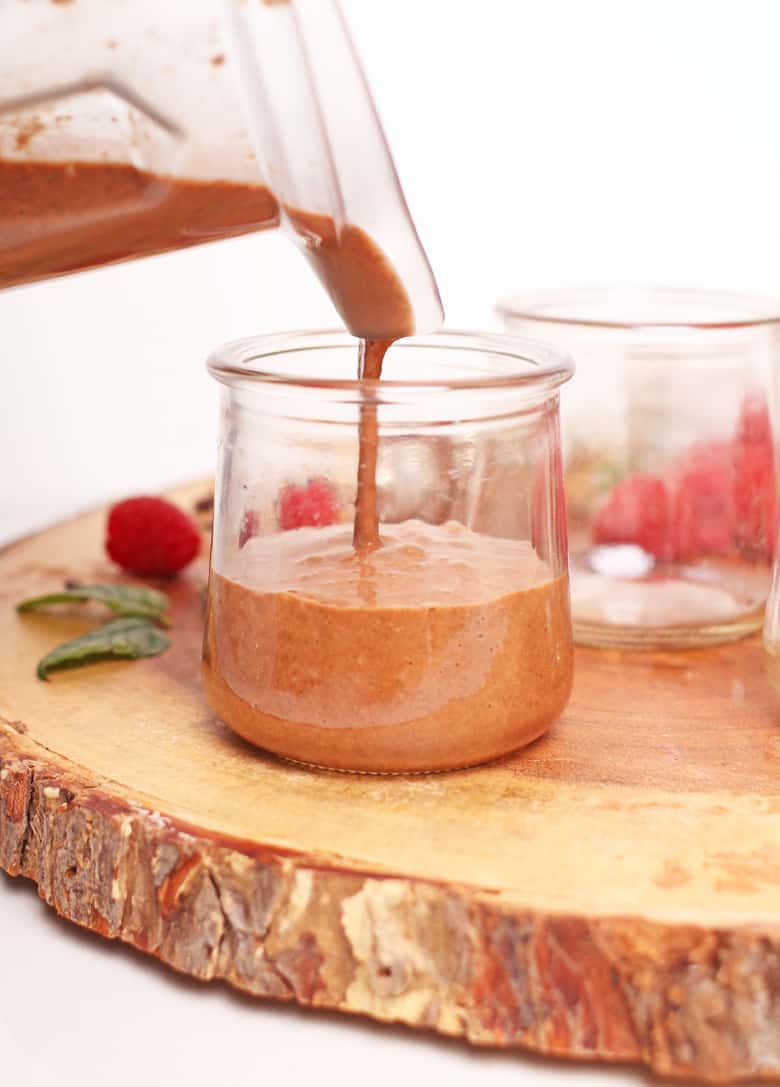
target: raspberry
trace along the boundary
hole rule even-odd
[[[606,503],[596,516],[593,526],[593,539],[595,544],[636,544],[660,561],[669,561],[675,556],[671,534],[671,501],[666,485],[660,477],[648,474],[637,474],[626,478],[614,487]]]
[[[260,528],[260,518],[259,514],[256,510],[248,509],[243,514],[239,530],[238,545],[239,549],[243,548],[248,541],[259,534]]]
[[[760,443],[764,445],[771,444],[772,440],[772,430],[768,407],[765,398],[760,394],[755,393],[745,397],[742,402],[737,424],[736,441],[740,443]]]
[[[773,436],[768,407],[763,397],[749,396],[742,402],[734,443],[734,467],[735,541],[740,552],[750,557],[772,556],[774,552],[777,514]]]
[[[594,521],[593,536],[595,543],[634,543],[663,561],[686,561],[707,555],[726,557],[736,553],[750,559],[764,559],[774,555],[778,508],[776,494],[773,431],[765,397],[751,394],[742,401],[735,433],[732,440],[695,444],[675,466],[666,485],[658,476],[640,475],[626,478],[615,488]]]
[[[280,491],[278,503],[278,520],[280,528],[285,531],[306,526],[315,526],[322,527],[335,523],[339,516],[339,505],[336,493],[329,481],[321,476],[310,479],[304,487],[293,484],[286,484]]]
[[[735,511],[733,495],[734,451],[731,442],[713,442],[693,446],[681,462],[675,482],[673,502],[673,526],[675,558],[680,562],[702,555],[727,556],[732,549]]]
[[[201,534],[194,522],[180,509],[166,500],[156,497],[140,496],[125,500],[113,506],[109,512],[105,545],[109,557],[127,572],[142,576],[170,576],[181,570],[197,555],[201,545]]]

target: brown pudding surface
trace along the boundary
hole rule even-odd
[[[382,527],[382,546],[363,555],[354,552],[351,525],[299,530],[249,541],[228,576],[212,572],[204,674],[207,695],[214,709],[245,739],[289,758],[338,769],[399,772],[452,768],[486,761],[523,746],[540,735],[563,709],[571,687],[572,655],[567,577],[556,577],[526,542],[479,536],[456,522],[436,526],[409,521]]]

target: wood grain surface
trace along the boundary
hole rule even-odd
[[[87,581],[115,577],[102,556],[103,512],[97,511],[20,542],[0,553],[0,868],[35,880],[44,899],[65,917],[109,937],[122,939],[197,978],[224,979],[247,992],[436,1029],[483,1045],[518,1046],[559,1056],[645,1063],[659,1073],[725,1082],[747,1077],[780,1079],[780,703],[765,677],[760,644],[754,640],[714,650],[655,655],[579,650],[572,703],[549,735],[516,756],[485,768],[440,775],[382,778],[315,772],[282,763],[245,745],[210,714],[200,690],[199,665],[205,561],[172,585],[173,649],[155,660],[100,665],[36,680],[34,663],[54,644],[91,624],[81,613],[16,616],[14,602],[74,577]],[[177,492],[179,502],[192,506],[203,485]]]

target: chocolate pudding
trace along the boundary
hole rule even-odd
[[[527,542],[480,536],[455,521],[436,526],[413,520],[382,528],[381,546],[365,554],[355,553],[350,525],[302,529],[249,541],[228,570],[212,574],[204,657],[204,680],[209,701],[220,716],[249,741],[291,759],[344,770],[407,772],[463,767],[498,757],[537,738],[560,712],[571,692],[572,650],[566,577],[556,578]]]

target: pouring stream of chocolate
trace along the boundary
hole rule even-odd
[[[376,473],[378,457],[378,415],[373,392],[366,392],[360,408],[357,490],[353,537],[353,546],[360,555],[380,546],[378,508],[376,484]],[[359,349],[358,375],[361,380],[377,380],[381,377],[382,365],[386,351],[393,340],[362,340]]]
[[[364,555],[380,546],[376,474],[379,440],[375,382],[380,379],[386,351],[396,339],[411,334],[414,328],[412,308],[404,287],[386,256],[365,231],[352,224],[346,224],[339,230],[331,218],[285,207],[286,213],[297,234],[303,239],[307,256],[345,322],[354,333],[362,335],[358,359],[358,378],[373,383],[366,386],[360,407],[358,469],[353,542],[358,555]]]

